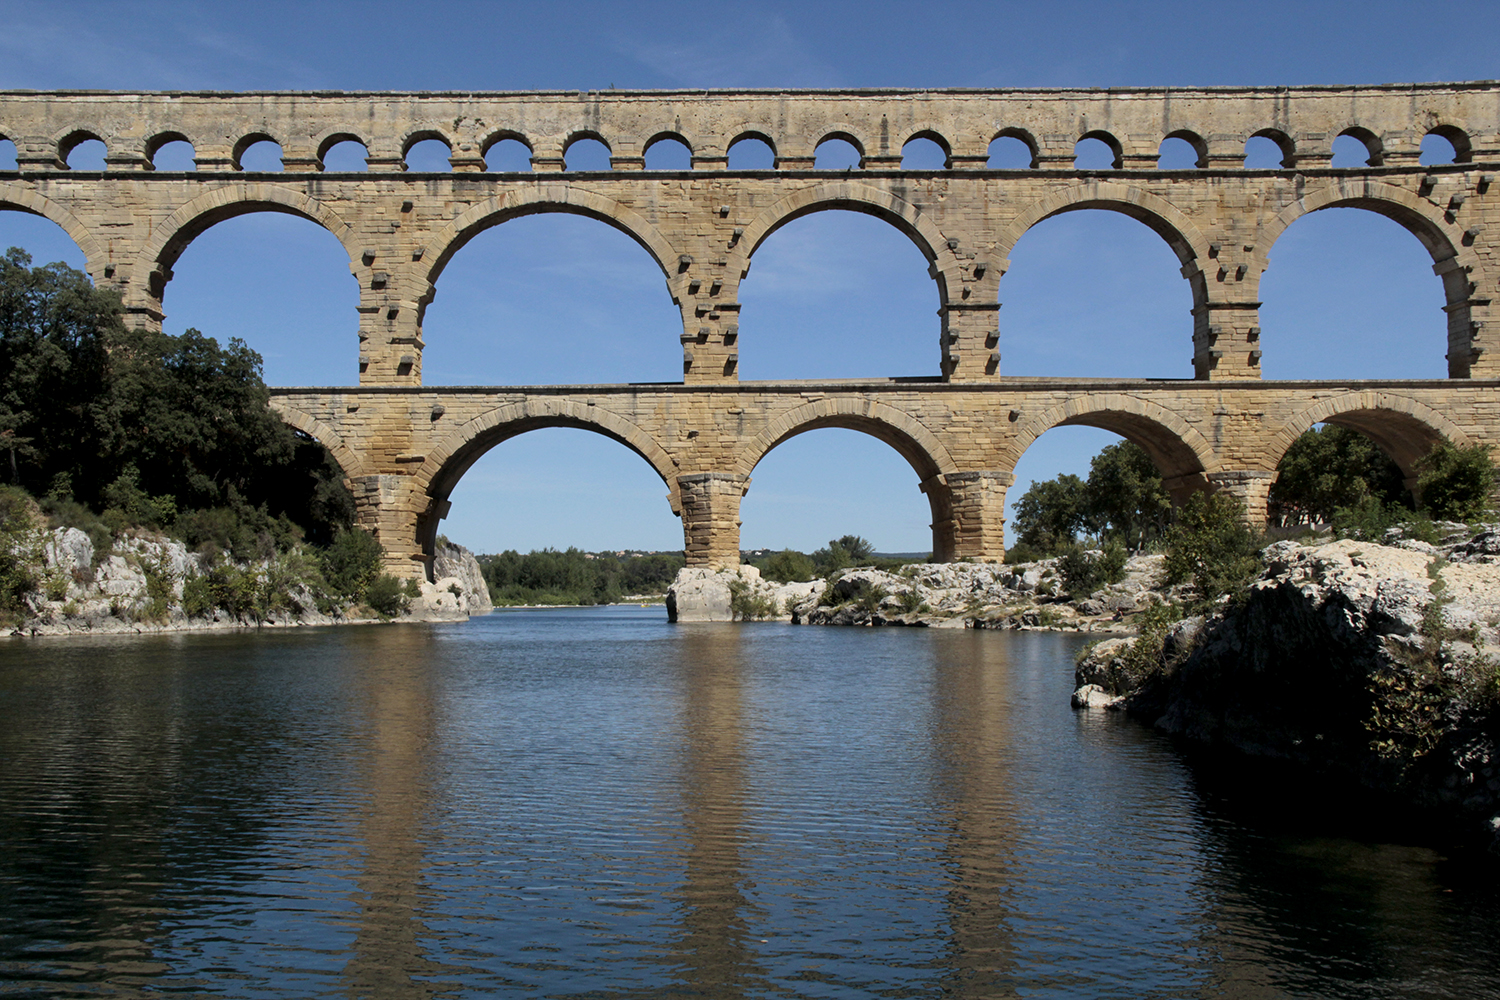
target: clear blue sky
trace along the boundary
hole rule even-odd
[[[0,87],[42,89],[573,89],[690,87],[1272,85],[1486,79],[1499,77],[1500,19],[1488,3],[1268,3],[1231,7],[1198,3],[451,3],[27,3],[0,0]],[[455,384],[668,380],[680,378],[679,320],[659,271],[641,248],[598,222],[558,215],[521,219],[489,231],[456,255],[426,316],[426,382]],[[764,244],[742,289],[742,376],[754,378],[929,374],[937,372],[937,294],[919,252],[893,229],[868,217],[828,211],[785,227]],[[1190,297],[1173,254],[1142,225],[1108,212],[1081,212],[1043,222],[1019,242],[1001,287],[1004,371],[1012,375],[1189,376]],[[1331,210],[1299,219],[1276,245],[1262,288],[1266,377],[1441,377],[1445,350],[1441,287],[1417,241],[1390,221],[1353,210]],[[270,384],[351,384],[355,379],[355,287],[338,242],[308,221],[260,214],[228,221],[203,234],[181,258],[165,300],[170,333],[192,326],[219,338],[239,336],[264,355]],[[682,536],[659,481],[642,460],[615,443],[583,431],[545,430],[492,450],[459,484],[446,534],[480,551],[547,546],[681,548]],[[885,445],[852,431],[822,430],[790,440],[763,460],[744,504],[742,545],[812,549],[843,533],[863,534],[884,551],[927,550],[929,513],[911,469]],[[1022,459],[1012,503],[1031,479],[1087,470],[1089,457],[1114,436],[1080,427],[1045,434]],[[40,261],[82,259],[63,233],[44,220],[0,211],[0,246],[22,245]],[[574,279],[581,270],[600,277],[580,296]],[[856,250],[876,265],[850,267]]]

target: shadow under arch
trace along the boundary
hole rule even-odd
[[[45,218],[59,226],[81,251],[85,259],[87,272],[93,277],[105,266],[106,257],[99,243],[79,219],[65,208],[30,189],[18,184],[0,183],[0,210],[13,210]]]
[[[329,231],[345,249],[357,278],[368,270],[360,260],[354,232],[334,211],[314,199],[276,184],[240,183],[220,187],[199,196],[179,208],[160,224],[138,257],[137,271],[148,276],[149,294],[158,300],[162,297],[171,267],[195,238],[219,222],[242,215],[266,211],[294,215],[308,220]]]
[[[1396,463],[1408,480],[1415,480],[1417,461],[1426,456],[1433,446],[1445,440],[1458,447],[1470,445],[1472,440],[1461,428],[1439,412],[1416,400],[1380,390],[1362,390],[1343,393],[1320,401],[1300,411],[1286,422],[1268,441],[1263,462],[1267,470],[1274,470],[1300,435],[1318,423],[1327,423],[1357,431],[1370,439]]]
[[[560,427],[592,431],[620,443],[644,459],[668,487],[668,500],[674,514],[681,515],[676,463],[649,433],[625,418],[602,407],[567,399],[539,397],[491,409],[463,424],[429,452],[413,478],[416,488],[428,498],[428,506],[417,518],[417,547],[429,560],[433,552],[439,523],[446,513],[448,498],[464,474],[487,452],[507,440],[532,430]]]
[[[1120,393],[1084,393],[1031,418],[1015,435],[1007,471],[1013,471],[1023,454],[1041,435],[1057,426],[1090,426],[1117,434],[1142,448],[1152,460],[1174,500],[1180,502],[1193,492],[1207,488],[1207,475],[1217,470],[1218,460],[1209,442],[1181,417],[1154,403]]]
[[[298,408],[288,397],[278,396],[273,393],[269,400],[269,406],[283,423],[296,430],[306,434],[326,448],[349,480],[368,474],[359,454],[350,449],[339,434],[332,428]]]
[[[433,234],[422,254],[422,259],[433,262],[418,279],[424,287],[408,290],[419,304],[418,323],[422,320],[426,306],[434,297],[436,282],[455,254],[481,232],[522,216],[559,212],[592,218],[620,231],[646,250],[661,270],[670,287],[675,277],[676,268],[669,269],[668,262],[677,260],[677,252],[656,227],[643,217],[612,199],[564,182],[558,182],[497,196],[474,206]]]
[[[1468,378],[1474,355],[1470,349],[1471,318],[1469,272],[1464,265],[1475,262],[1473,251],[1450,237],[1442,208],[1407,190],[1370,178],[1330,178],[1295,201],[1262,226],[1255,247],[1255,258],[1266,262],[1275,243],[1293,222],[1305,215],[1327,208],[1347,207],[1367,210],[1392,220],[1412,234],[1428,252],[1443,283],[1448,321],[1448,366],[1450,378]]]

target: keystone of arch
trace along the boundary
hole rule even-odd
[[[350,226],[328,207],[306,195],[278,184],[258,183],[231,183],[208,191],[180,207],[158,226],[139,256],[140,273],[149,274],[164,258],[181,233],[192,228],[196,221],[205,215],[238,205],[246,206],[246,211],[253,211],[256,206],[265,206],[309,219],[334,234],[349,255],[352,268],[360,252]]]
[[[1273,469],[1301,434],[1319,423],[1334,421],[1345,414],[1370,412],[1400,414],[1460,448],[1473,444],[1469,435],[1442,413],[1414,399],[1379,390],[1360,390],[1343,393],[1324,399],[1300,411],[1285,422],[1268,443],[1266,460]],[[1410,473],[1409,463],[1422,455],[1391,455],[1402,467],[1404,472]]]
[[[498,224],[516,216],[552,210],[590,216],[613,226],[632,238],[649,252],[670,282],[673,277],[667,262],[676,260],[677,252],[654,225],[637,213],[614,200],[567,182],[550,182],[520,191],[511,191],[473,206],[432,235],[423,251],[423,259],[434,261],[424,277],[427,285],[435,283],[446,264],[472,233],[492,220]],[[424,296],[429,288],[413,289],[412,299]]]
[[[946,238],[939,228],[917,207],[884,189],[853,181],[821,183],[789,194],[766,209],[748,226],[737,246],[745,248],[735,255],[742,273],[745,264],[766,238],[784,224],[818,207],[834,208],[863,205],[870,213],[893,222],[915,243],[929,261],[938,261],[940,248],[944,248]]]
[[[1209,241],[1190,219],[1164,199],[1128,184],[1100,179],[1092,179],[1055,191],[1020,214],[997,236],[997,256],[1008,258],[1015,245],[1029,229],[1049,217],[1071,209],[1098,207],[1120,211],[1144,222],[1164,238],[1185,264],[1193,260],[1206,260],[1209,255]]]
[[[1149,450],[1172,464],[1170,468],[1158,468],[1164,478],[1217,471],[1219,463],[1214,450],[1198,431],[1175,413],[1147,400],[1121,393],[1086,393],[1072,397],[1066,402],[1050,408],[1027,422],[1015,435],[1012,467],[1038,437],[1057,426],[1070,425],[1095,426],[1130,438],[1139,436],[1138,430],[1142,420],[1164,432]],[[1124,418],[1111,421],[1111,416]]]
[[[1371,178],[1340,177],[1331,179],[1303,194],[1262,226],[1256,243],[1255,256],[1258,261],[1267,261],[1272,247],[1286,229],[1300,217],[1323,208],[1350,205],[1383,214],[1402,225],[1422,242],[1436,262],[1456,257],[1462,262],[1473,262],[1473,251],[1456,244],[1450,237],[1440,208],[1407,189]]]
[[[102,248],[92,234],[77,217],[63,207],[30,189],[17,184],[0,183],[0,204],[44,217],[60,226],[79,248],[84,255],[88,272],[92,274],[103,268],[106,257]]]
[[[520,425],[524,431],[549,426],[569,426],[592,430],[618,441],[637,453],[648,462],[671,491],[669,498],[674,512],[680,509],[676,487],[677,466],[673,459],[650,434],[634,423],[600,406],[574,400],[551,397],[538,397],[488,410],[461,425],[429,451],[413,477],[418,489],[429,491],[455,456],[490,432],[511,425]]]
[[[366,474],[365,465],[359,455],[348,447],[341,435],[326,424],[290,403],[285,397],[271,396],[269,406],[282,422],[295,429],[307,434],[328,449],[348,479],[352,479]]]
[[[861,397],[840,397],[810,401],[792,409],[769,423],[740,453],[734,471],[748,477],[765,455],[782,442],[803,431],[823,427],[841,427],[863,431],[891,444],[908,459],[923,480],[939,474],[958,472],[959,468],[942,442],[913,416],[887,404]],[[891,440],[892,435],[905,442],[905,449]]]

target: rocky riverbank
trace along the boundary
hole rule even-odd
[[[1264,551],[1265,570],[1247,590],[1208,614],[1179,621],[1146,621],[1137,638],[1108,640],[1093,647],[1077,666],[1074,706],[1123,710],[1200,745],[1290,763],[1324,783],[1331,794],[1355,788],[1465,829],[1500,848],[1500,532],[1494,527],[1434,545],[1394,538],[1391,546],[1345,540],[1312,545],[1281,541]]]
[[[1176,592],[1163,584],[1163,556],[1148,555],[1129,558],[1124,579],[1085,596],[1067,595],[1054,559],[1018,564],[968,563],[905,565],[892,572],[873,569],[849,569],[826,580],[781,584],[765,580],[751,565],[721,571],[687,568],[680,571],[667,596],[669,620],[685,622],[773,620],[804,624],[1098,631],[1128,631],[1130,621],[1145,608],[1171,600]]]
[[[195,581],[201,581],[213,570],[208,559],[175,540],[147,531],[128,531],[112,539],[106,552],[96,552],[93,540],[82,530],[64,527],[48,530],[42,538],[37,590],[25,596],[26,617],[5,632],[17,636],[129,633],[317,625],[397,620],[416,621],[460,620],[490,610],[489,592],[477,562],[468,550],[456,545],[440,545],[434,559],[435,583],[422,582],[405,598],[406,610],[394,616],[381,616],[368,607],[344,605],[314,593],[307,584],[296,554],[284,554],[268,559],[226,565],[231,574],[248,592],[241,606],[205,606],[191,594]]]

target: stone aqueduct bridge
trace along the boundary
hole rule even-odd
[[[363,523],[377,532],[397,570],[412,574],[424,565],[454,483],[484,451],[510,436],[547,425],[589,428],[638,452],[663,477],[693,565],[737,562],[739,505],[757,461],[784,439],[819,426],[857,428],[890,443],[914,466],[933,510],[934,551],[947,558],[1003,556],[1003,501],[1017,459],[1036,436],[1061,423],[1104,427],[1144,446],[1179,497],[1196,488],[1231,489],[1259,516],[1282,453],[1302,430],[1325,420],[1369,434],[1406,469],[1436,441],[1500,443],[1500,318],[1491,319],[1491,299],[1500,288],[1500,83],[1368,87],[1077,91],[763,91],[458,94],[0,93],[0,135],[17,146],[18,172],[0,175],[0,205],[53,219],[79,244],[96,284],[118,288],[135,323],[159,325],[175,260],[199,233],[230,216],[257,211],[291,212],[324,226],[342,242],[360,288],[357,387],[276,390],[273,403],[288,423],[327,444],[347,472]],[[683,382],[671,384],[442,389],[422,387],[423,313],[447,260],[478,232],[521,215],[556,211],[592,216],[629,234],[658,261],[682,319]],[[738,381],[739,286],[761,241],[790,220],[824,209],[851,209],[883,218],[910,238],[929,260],[939,318],[931,373],[885,381],[756,383]],[[1258,285],[1278,235],[1302,214],[1337,205],[1364,208],[1396,220],[1425,245],[1446,291],[1448,380],[1389,382],[1272,382],[1259,379]],[[1119,211],[1152,227],[1176,253],[1195,304],[1182,336],[1196,374],[1193,380],[1049,380],[1003,376],[999,308],[1010,249],[1033,224],[1058,213],[1092,208]],[[533,152],[529,173],[487,173],[484,154],[501,139],[519,139]],[[580,138],[600,139],[611,151],[610,171],[563,172],[567,148]],[[431,137],[450,147],[452,173],[405,172],[405,151]],[[858,170],[814,171],[816,147],[829,137],[850,141],[863,156]],[[746,137],[765,141],[775,152],[774,170],[728,170],[729,147]],[[1033,153],[1029,170],[989,170],[987,145],[1001,135],[1020,139]],[[922,136],[947,151],[945,170],[901,170],[902,145]],[[667,138],[691,149],[691,170],[645,171],[645,151]],[[365,144],[368,172],[323,172],[322,155],[349,138]],[[1168,137],[1185,138],[1200,154],[1195,170],[1157,170],[1158,147]],[[264,138],[281,144],[283,172],[244,173],[239,156]],[[155,150],[177,139],[193,143],[196,172],[154,171]],[[1096,137],[1115,150],[1114,170],[1075,170],[1074,145]],[[1281,169],[1244,169],[1249,137],[1268,136],[1284,151]],[[68,171],[68,153],[89,138],[106,144],[105,172]],[[1367,167],[1332,168],[1333,140],[1351,134],[1370,152]],[[1421,166],[1419,143],[1432,132],[1454,145],[1454,164]]]

